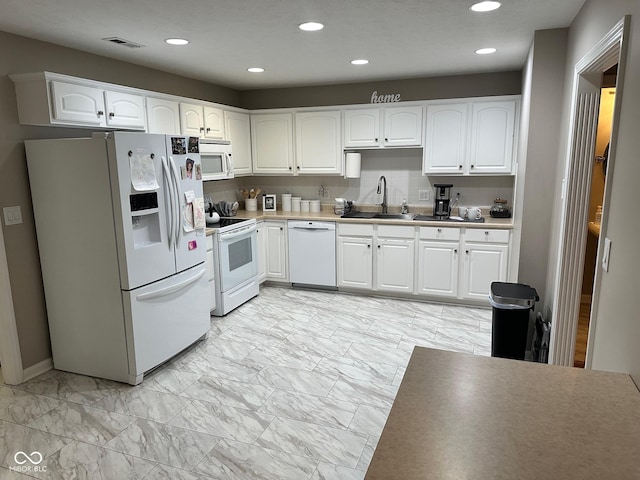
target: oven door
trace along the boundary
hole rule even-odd
[[[219,277],[220,288],[223,293],[250,279],[257,276],[257,241],[256,224],[248,225],[228,232],[217,234],[218,243]]]

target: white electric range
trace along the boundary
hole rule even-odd
[[[206,225],[209,229],[213,229],[214,272],[216,284],[216,307],[211,313],[215,316],[223,316],[257,295],[259,291],[256,220],[222,217],[218,223]]]

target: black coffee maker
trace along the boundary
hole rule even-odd
[[[454,186],[451,184],[434,184],[435,189],[434,206],[433,216],[437,219],[441,219],[441,220],[449,218],[451,209],[451,188]]]

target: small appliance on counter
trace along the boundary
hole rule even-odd
[[[490,216],[494,218],[510,218],[512,214],[511,207],[507,206],[507,200],[506,200],[499,197],[495,199],[493,204],[490,209]]]
[[[450,200],[452,184],[434,184],[435,190],[435,197],[433,215],[436,219],[445,219],[449,218],[451,211],[451,198]]]
[[[335,198],[334,213],[337,215],[344,215],[348,214],[352,212],[354,208],[354,202],[350,200],[347,200],[343,198]]]

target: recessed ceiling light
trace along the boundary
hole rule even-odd
[[[251,67],[247,69],[247,70],[252,73],[260,73],[264,72],[264,68],[258,67]]]
[[[496,48],[482,48],[477,50],[476,49],[475,53],[481,55],[491,54],[496,52]]]
[[[299,29],[300,29],[304,31],[318,31],[323,29],[324,25],[320,23],[316,22],[306,22],[299,25]]]
[[[471,6],[470,9],[475,12],[487,12],[495,10],[501,7],[501,2],[486,0],[488,1],[482,1]]]
[[[355,59],[351,61],[351,64],[356,65],[364,65],[369,63],[369,61],[365,59]]]
[[[165,39],[166,44],[175,45],[185,45],[189,44],[189,40],[184,39],[180,38],[169,38]]]

